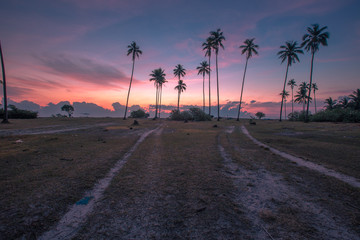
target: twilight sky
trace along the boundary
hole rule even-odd
[[[308,26],[317,22],[320,26],[327,26],[330,33],[329,47],[321,47],[315,58],[313,81],[318,84],[317,101],[320,107],[325,98],[347,95],[359,87],[360,64],[360,0],[305,0],[299,1],[269,0],[240,1],[186,0],[120,0],[51,0],[2,0],[0,11],[1,20],[0,29],[0,38],[5,59],[9,98],[17,102],[28,100],[45,107],[50,102],[57,103],[62,101],[94,103],[104,108],[113,110],[113,103],[125,104],[132,64],[130,57],[126,56],[127,46],[135,40],[143,52],[142,56],[136,60],[133,86],[130,97],[129,105],[140,105],[146,109],[155,102],[155,89],[153,83],[149,82],[149,75],[154,68],[164,67],[168,82],[163,89],[163,104],[176,106],[177,102],[177,93],[174,89],[177,82],[173,75],[174,66],[181,63],[187,71],[187,75],[183,78],[188,87],[181,97],[181,105],[202,105],[202,78],[195,69],[205,58],[201,46],[211,31],[221,28],[226,39],[224,43],[225,49],[220,51],[219,60],[220,102],[228,112],[238,104],[245,61],[239,47],[246,38],[256,38],[255,43],[259,45],[259,55],[249,60],[243,98],[246,104],[244,110],[253,114],[258,111],[264,111],[268,117],[276,117],[279,111],[280,95],[285,75],[286,63],[282,64],[276,54],[286,41],[295,40],[300,42]],[[310,53],[299,56],[301,62],[290,67],[288,79],[294,78],[297,83],[309,81],[310,67]],[[212,104],[216,105],[216,80],[213,67],[212,90]]]

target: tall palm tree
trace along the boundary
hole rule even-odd
[[[177,64],[179,65],[176,65],[173,71],[176,78],[177,76],[178,78],[178,84],[180,84],[180,77],[184,77],[186,74],[186,68],[185,70],[181,64]],[[178,112],[179,110],[179,102],[180,96],[178,96]]]
[[[179,108],[180,98],[181,92],[185,91],[187,86],[186,85],[183,81],[184,80],[179,80],[178,83],[178,85],[173,89],[178,90],[178,110],[179,112]]]
[[[318,87],[316,83],[312,83],[312,87],[314,95],[314,99],[315,113],[317,113],[316,102],[316,94],[315,94],[318,89]]]
[[[282,63],[286,60],[287,60],[287,64],[285,77],[283,89],[283,92],[285,92],[285,89],[287,78],[289,66],[290,66],[297,61],[299,62],[300,61],[298,55],[299,54],[303,54],[303,52],[300,47],[297,46],[297,42],[296,41],[292,41],[290,42],[286,42],[285,45],[280,46],[281,52],[280,50],[277,54],[282,61],[280,62]],[[284,98],[284,95],[282,95],[282,98],[280,112],[280,122],[282,119],[282,110]]]
[[[354,108],[357,110],[360,110],[360,89],[355,90],[357,91],[352,91],[354,92],[350,95],[349,96],[351,100],[352,104],[354,104]]]
[[[4,98],[4,114],[2,123],[9,123],[8,118],[7,101],[7,96],[6,81],[5,68],[4,64],[4,60],[1,45],[1,41],[0,43],[0,55],[1,59],[2,75],[3,92]]]
[[[297,86],[296,83],[294,79],[293,79],[289,80],[289,81],[287,85],[291,87],[292,93],[292,115],[294,111],[293,110],[293,102],[294,104],[293,92],[294,86]]]
[[[257,49],[260,47],[254,43],[255,38],[251,38],[253,39],[247,39],[244,41],[244,45],[240,45],[242,46],[238,47],[242,49],[241,55],[246,54],[246,62],[244,70],[242,85],[241,93],[240,97],[239,108],[238,112],[237,121],[239,121],[241,109],[242,102],[242,98],[244,85],[245,77],[247,68],[248,60],[254,55],[252,54],[258,55]]]
[[[222,33],[220,28],[216,30],[218,31],[211,31],[210,34],[209,40],[212,44],[211,45],[215,52],[216,58],[216,67],[217,85],[217,94],[218,112],[218,116],[217,121],[221,120],[220,119],[220,113],[219,94],[219,87],[218,68],[218,54],[220,46],[223,50],[224,48],[222,42],[225,41],[225,37],[223,35],[223,31]]]
[[[328,110],[330,110],[334,109],[337,102],[337,100],[333,100],[330,96],[328,99],[325,99],[325,104],[328,104],[324,107]]]
[[[300,47],[304,47],[307,52],[311,51],[312,56],[311,60],[311,64],[310,77],[309,86],[308,99],[310,99],[312,85],[313,65],[314,57],[316,52],[319,51],[319,47],[320,45],[327,46],[327,40],[330,36],[329,32],[324,32],[327,28],[327,26],[323,27],[320,28],[318,24],[313,24],[312,27],[308,27],[307,30],[308,33],[305,34],[302,39],[303,41]],[[309,100],[307,103],[307,108],[305,118],[305,122],[309,121],[308,115],[309,111]]]
[[[202,74],[203,76],[203,110],[205,113],[205,75],[210,73],[209,63],[208,65],[207,61],[204,61],[199,64],[201,65],[197,67],[198,73],[198,75]]]
[[[209,70],[210,70],[208,74],[209,76],[209,82],[208,80],[209,86],[209,114],[211,117],[211,81],[210,77],[211,73],[211,59],[212,45],[211,38],[208,38],[202,45],[205,52],[205,56],[208,56],[209,58]]]
[[[150,81],[154,81],[154,84],[156,88],[156,105],[155,116],[154,118],[156,119],[158,115],[158,109],[160,97],[160,87],[162,84],[162,83],[166,82],[165,76],[166,76],[163,69],[162,68],[158,68],[158,69],[153,70],[151,74],[148,76],[152,77],[150,79]]]
[[[162,99],[162,88],[164,84],[165,83],[167,82],[165,78],[163,78],[158,81],[159,89],[159,109],[158,114],[160,119],[162,117],[159,115],[161,115]]]
[[[142,52],[139,47],[134,40],[129,46],[128,44],[128,49],[127,56],[132,55],[132,59],[133,63],[132,66],[132,70],[130,82],[129,87],[127,98],[125,111],[124,116],[124,121],[126,118],[127,110],[128,106],[128,102],[130,93],[133,76],[135,60],[137,56],[138,59],[139,57],[142,53]]]
[[[284,109],[285,111],[284,110],[285,115],[284,113],[285,117],[286,120],[286,99],[289,95],[289,92],[284,90],[279,94],[282,98],[284,102],[285,101]]]

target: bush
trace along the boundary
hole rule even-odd
[[[292,113],[288,114],[288,117],[289,121],[304,121],[305,119],[305,113],[304,111],[298,112],[299,111],[294,111],[294,113]]]
[[[13,105],[9,105],[8,114],[8,118],[11,119],[33,119],[38,117],[38,113],[33,111],[24,110],[16,108],[17,107]],[[4,116],[4,110],[2,109],[0,109],[0,118],[3,118]]]
[[[190,120],[197,121],[210,121],[211,119],[211,117],[199,108],[190,108],[189,111],[183,111],[181,112],[176,109],[173,109],[171,113],[169,118],[172,120],[179,121],[186,121]]]
[[[311,121],[320,122],[360,122],[360,111],[355,110],[347,108],[346,109],[336,108],[335,109],[327,110],[323,110],[313,115],[310,119]]]
[[[148,118],[149,116],[149,114],[147,113],[145,113],[145,111],[141,109],[140,109],[136,111],[132,111],[130,115],[130,118]]]

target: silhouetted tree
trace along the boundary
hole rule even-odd
[[[324,103],[326,104],[325,108],[328,110],[330,110],[334,109],[336,104],[337,104],[337,101],[332,99],[330,96],[327,100],[326,98]]]
[[[257,116],[259,120],[260,119],[266,116],[265,115],[263,112],[258,112],[255,114],[256,118]]]
[[[184,80],[180,80],[179,79],[178,84],[174,89],[178,91],[178,110],[180,113],[179,106],[180,100],[180,96],[183,91],[185,91],[187,86],[186,85],[183,81]]]
[[[164,70],[162,68],[158,68],[158,69],[153,70],[151,74],[148,76],[152,77],[150,79],[150,81],[154,81],[154,85],[156,89],[156,102],[155,106],[156,108],[155,113],[155,117],[154,118],[156,119],[158,115],[158,111],[160,96],[160,86],[164,83],[166,82]]]
[[[215,31],[210,32],[210,35],[209,40],[212,44],[211,45],[215,52],[216,58],[216,67],[217,85],[217,95],[218,113],[218,117],[217,119],[219,122],[220,118],[220,113],[219,94],[219,87],[218,68],[218,55],[219,49],[220,47],[224,49],[222,42],[225,41],[225,37],[223,35],[223,31],[222,33],[220,28]]]
[[[207,61],[204,61],[199,64],[201,65],[197,67],[198,73],[198,75],[202,74],[203,76],[203,110],[205,113],[205,76],[206,74],[210,74],[210,69],[208,64]]]
[[[212,45],[211,38],[208,38],[202,45],[205,52],[205,56],[208,56],[209,58],[209,74],[208,72],[209,78],[209,114],[211,117],[211,77],[210,79],[211,71],[211,59]]]
[[[285,77],[283,89],[283,92],[285,92],[285,90],[287,79],[289,66],[290,66],[297,61],[299,62],[300,61],[298,55],[299,54],[303,54],[303,52],[300,47],[297,46],[297,42],[292,41],[290,42],[286,42],[285,45],[280,46],[280,47],[282,50],[277,53],[277,54],[281,60],[281,64],[282,63],[286,60],[287,60],[287,64]],[[281,105],[280,112],[280,122],[282,119],[282,112],[284,97],[284,95],[282,95]]]
[[[294,101],[298,103],[302,103],[303,105],[303,112],[305,112],[305,106],[308,101],[308,98],[307,93],[309,84],[305,83],[307,82],[302,82],[299,86],[298,94],[296,96],[295,94],[295,99]]]
[[[341,97],[339,103],[341,107],[345,109],[348,108],[350,102],[349,99],[351,99],[347,96],[343,96],[342,99]]]
[[[258,55],[257,48],[259,48],[259,46],[255,44],[254,43],[255,38],[251,38],[253,39],[247,39],[244,41],[244,45],[240,45],[242,46],[238,47],[242,49],[241,55],[246,54],[246,62],[244,70],[242,85],[240,98],[238,114],[237,119],[237,121],[239,121],[241,109],[244,84],[246,73],[248,61],[253,55],[253,54]]]
[[[180,84],[180,78],[180,77],[184,77],[186,74],[186,68],[185,70],[181,64],[177,64],[179,65],[176,65],[174,70],[173,71],[175,76],[178,77],[178,84]],[[179,110],[179,106],[180,94],[179,92],[178,99],[178,112]],[[184,84],[183,81],[181,83]],[[186,84],[185,85],[186,87]]]
[[[284,105],[285,111],[284,110],[285,114],[284,115],[286,120],[286,99],[289,95],[288,91],[285,91],[285,90],[279,94],[282,98],[282,101],[285,101],[285,107]]]
[[[316,92],[318,89],[318,87],[316,83],[312,83],[312,87],[314,95],[314,99],[315,113],[317,113],[316,102]]]
[[[297,86],[295,80],[293,79],[291,79],[288,83],[287,85],[291,87],[292,93],[292,114],[294,114],[293,106],[294,100],[293,96],[294,98],[293,92],[294,86]]]
[[[350,95],[349,96],[351,100],[351,102],[354,106],[355,111],[356,110],[360,110],[360,89],[355,90],[357,91],[352,91],[354,92]]]
[[[61,107],[61,111],[65,111],[67,112],[69,117],[71,117],[73,113],[74,109],[75,108],[71,105],[66,104]]]
[[[312,85],[313,65],[314,57],[316,52],[319,51],[319,47],[320,45],[327,46],[327,40],[330,36],[329,32],[324,32],[327,28],[327,26],[320,28],[318,24],[313,24],[312,27],[308,27],[307,30],[308,33],[305,34],[302,39],[303,41],[301,45],[301,46],[305,48],[306,51],[311,51],[312,56],[311,60],[311,64],[310,77],[309,86],[308,99],[310,99]],[[305,118],[305,122],[309,121],[308,113],[309,115],[309,101],[308,100],[307,104],[307,108]]]
[[[138,59],[139,57],[142,53],[142,52],[139,47],[134,40],[129,46],[128,44],[128,49],[127,56],[132,55],[132,59],[133,63],[132,66],[132,70],[130,82],[129,87],[126,104],[124,116],[124,120],[126,119],[128,104],[129,97],[130,93],[133,76],[135,60],[137,56]]]
[[[6,79],[5,68],[3,55],[2,51],[1,42],[0,43],[0,54],[1,58],[2,74],[3,93],[4,97],[4,105],[3,110],[4,108],[4,114],[2,123],[9,123],[8,118],[7,94],[6,83]]]

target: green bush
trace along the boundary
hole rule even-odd
[[[11,119],[33,119],[38,117],[38,113],[33,111],[24,110],[16,108],[17,107],[13,105],[9,105],[8,108],[8,118]],[[3,118],[4,116],[4,110],[2,109],[0,109],[0,118]]]
[[[211,117],[210,115],[205,113],[204,111],[199,108],[190,108],[189,110],[192,116],[194,121],[211,121]]]
[[[141,109],[134,111],[131,112],[130,117],[131,118],[148,118],[149,116],[149,114],[147,113],[145,113],[145,111]]]
[[[353,109],[345,108],[347,109],[338,108],[334,108],[336,109],[327,110],[323,110],[311,116],[310,120],[316,122],[360,122],[360,111],[358,111]]]
[[[200,109],[201,108],[190,108],[189,111],[183,111],[181,112],[176,109],[172,110],[172,111],[169,118],[172,120],[179,121],[186,121],[190,120],[195,121],[210,121],[211,119],[211,117]]]

